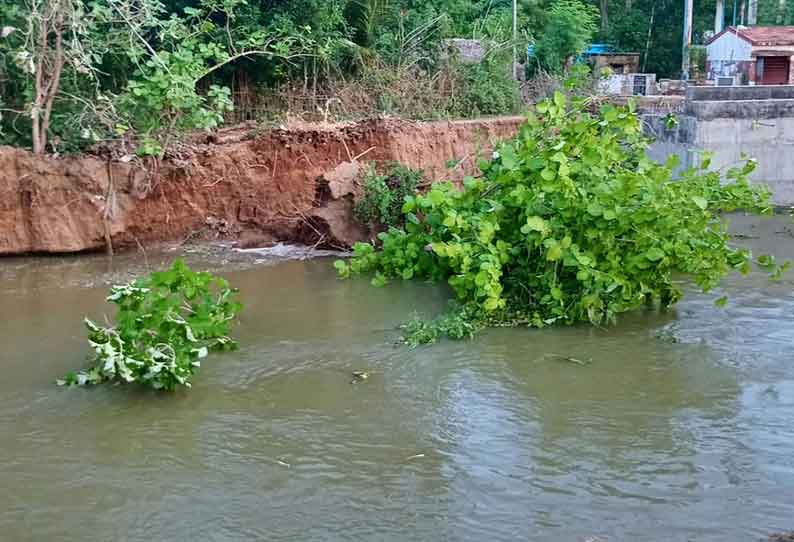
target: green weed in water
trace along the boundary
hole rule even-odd
[[[90,360],[90,368],[69,375],[57,382],[61,385],[91,385],[105,382],[138,383],[157,389],[173,391],[179,385],[190,387],[190,378],[194,375],[209,352],[236,349],[238,344],[229,337],[232,322],[242,307],[235,299],[237,291],[230,288],[227,281],[205,272],[194,272],[178,259],[169,270],[155,273],[127,284],[112,287],[107,300],[119,306],[115,326],[103,327],[86,318],[90,345],[93,351]]]

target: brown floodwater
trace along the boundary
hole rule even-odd
[[[703,295],[691,289],[674,311],[625,314],[614,328],[495,329],[466,342],[445,342],[412,350],[395,344],[395,326],[415,311],[428,316],[443,309],[448,293],[432,285],[401,282],[376,290],[364,279],[337,281],[329,258],[293,260],[290,253],[262,254],[213,249],[140,255],[2,259],[0,270],[0,541],[406,541],[582,541],[592,537],[612,541],[751,541],[794,527],[794,277],[771,284],[762,274],[729,278],[720,290]],[[82,317],[112,317],[104,298],[108,285],[161,266],[181,253],[194,266],[221,272],[240,289],[245,308],[236,331],[241,351],[210,357],[188,391],[160,394],[132,387],[108,386],[92,389],[56,388],[54,379],[82,365],[87,352]],[[741,243],[794,259],[790,221],[781,217],[759,223],[743,220]],[[351,384],[353,370],[369,370],[369,380]],[[728,294],[729,306],[718,310],[712,301]],[[583,366],[563,361],[564,356],[592,362]]]

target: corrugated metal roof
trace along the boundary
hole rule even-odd
[[[707,45],[711,43],[727,32],[733,33],[755,46],[773,46],[794,45],[794,26],[770,26],[734,27],[730,26],[707,41]]]

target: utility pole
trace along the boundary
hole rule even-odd
[[[690,49],[692,37],[693,4],[693,0],[684,0],[684,21],[682,47],[682,66],[681,79],[685,81],[689,80],[690,62]]]
[[[724,0],[716,0],[716,4],[715,19],[714,29],[715,35],[722,31],[724,23]]]
[[[517,0],[513,0],[512,6],[513,12],[512,14],[513,18],[512,24],[513,23],[512,31],[513,35],[513,62],[512,64],[513,78],[518,81],[518,71],[517,48]]]

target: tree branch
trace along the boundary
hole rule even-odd
[[[122,18],[132,33],[141,41],[152,56],[153,59],[158,62],[165,71],[170,75],[172,75],[167,65],[162,61],[157,53],[143,36],[141,36],[134,24],[133,24],[119,8],[114,0],[110,0],[109,2]]]
[[[269,56],[278,58],[282,60],[290,60],[294,58],[314,56],[310,54],[279,55],[268,49],[259,49],[255,50],[244,51],[236,54],[221,62],[210,67],[194,81],[197,83],[208,75],[230,63],[241,58],[252,56]]]

